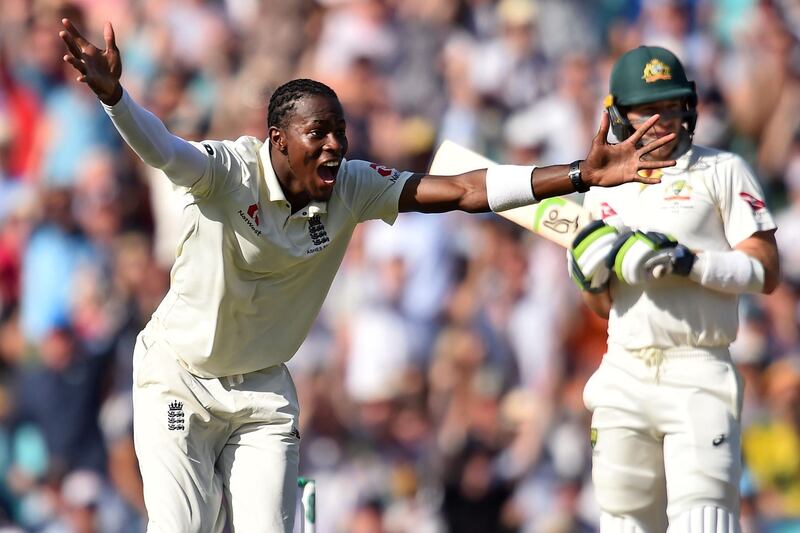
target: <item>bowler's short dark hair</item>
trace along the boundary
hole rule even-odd
[[[297,101],[307,96],[319,96],[330,97],[338,100],[336,93],[328,86],[320,82],[309,79],[294,79],[278,87],[273,93],[270,99],[268,111],[268,128],[273,126],[281,128],[286,126],[286,122],[288,117],[293,110]]]

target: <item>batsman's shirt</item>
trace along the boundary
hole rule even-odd
[[[618,215],[623,223],[630,228],[667,233],[692,250],[727,251],[756,232],[771,230],[776,227],[764,201],[764,195],[756,179],[742,159],[733,154],[695,145],[691,150],[679,158],[675,167],[662,169],[661,183],[652,185],[632,183],[609,189],[593,188],[586,195],[584,203],[596,220]],[[735,338],[738,325],[738,297],[706,288],[688,279],[676,276],[669,276],[645,285],[633,286],[614,281],[611,287],[613,302],[609,318],[609,346],[617,345],[629,350],[653,347],[727,347]]]
[[[300,346],[315,319],[339,267],[355,226],[362,221],[379,218],[392,225],[397,216],[399,197],[406,179],[413,175],[362,161],[342,161],[330,201],[313,202],[293,214],[270,163],[268,147],[252,136],[232,141],[208,141],[194,144],[208,155],[208,165],[203,177],[187,190],[191,202],[185,209],[169,291],[154,314],[151,330],[158,332],[192,373],[204,377],[221,377],[252,372],[288,361]]]

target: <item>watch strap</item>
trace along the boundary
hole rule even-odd
[[[589,188],[583,180],[582,181],[580,166],[579,166],[582,160],[576,160],[570,164],[568,176],[572,184],[575,191],[583,193],[589,190]]]

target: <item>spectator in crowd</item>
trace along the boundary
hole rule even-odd
[[[771,296],[751,296],[742,304],[739,340],[731,350],[747,382],[742,417],[744,441],[743,524],[752,531],[790,531],[797,527],[797,371],[800,349],[800,246],[800,142],[798,138],[800,18],[792,1],[570,0],[158,0],[4,0],[0,12],[0,530],[139,532],[146,522],[131,432],[130,376],[133,341],[167,289],[182,208],[165,178],[144,165],[119,142],[97,101],[65,74],[57,33],[64,15],[91,29],[110,19],[124,38],[125,86],[176,133],[187,139],[224,138],[243,133],[265,138],[268,94],[287,78],[312,77],[329,83],[345,101],[352,155],[404,168],[424,167],[440,139],[450,138],[506,163],[543,165],[585,151],[609,68],[622,52],[645,43],[674,49],[700,87],[696,142],[740,154],[755,168],[779,227],[777,238],[787,279]],[[600,515],[591,495],[589,421],[578,394],[605,350],[605,322],[584,313],[565,272],[563,252],[494,217],[452,215],[402,215],[390,233],[370,223],[356,234],[318,321],[291,365],[303,406],[301,472],[318,480],[318,532],[593,531]]]

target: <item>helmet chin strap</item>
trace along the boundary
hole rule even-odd
[[[689,133],[687,129],[682,125],[678,134],[678,142],[673,149],[669,156],[671,159],[677,159],[686,153],[691,148],[693,135]]]

